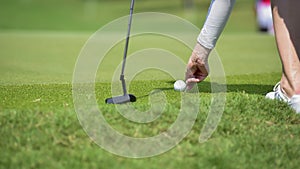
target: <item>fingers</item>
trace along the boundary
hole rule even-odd
[[[208,71],[206,67],[202,64],[200,64],[189,62],[186,73],[186,78],[187,90],[189,90],[193,88],[195,84],[200,82],[204,80],[208,75]]]
[[[203,65],[195,64],[192,66],[187,68],[186,75],[186,82],[197,82],[195,83],[203,81],[208,75],[208,71],[206,67]]]
[[[198,64],[197,65],[198,69],[200,73],[199,72],[200,76],[205,77],[207,77],[209,73],[208,74],[208,69],[205,65],[201,64],[202,65]]]
[[[187,65],[187,69],[185,78],[187,86],[187,89],[191,89],[195,84],[200,82],[202,81],[208,76],[209,72],[208,57],[211,50],[204,47],[198,43],[197,43],[190,57]]]

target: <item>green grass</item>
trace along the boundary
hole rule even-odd
[[[0,35],[0,84],[24,84],[47,83],[71,83],[77,57],[85,42],[92,34],[88,33],[74,32],[36,32],[3,31]],[[280,72],[280,62],[274,42],[274,37],[258,34],[253,32],[235,34],[231,33],[224,34],[219,41],[216,49],[223,64],[225,72],[227,76],[242,74],[254,74]],[[165,37],[153,35],[145,35],[132,38],[130,42],[129,55],[137,51],[148,48],[154,48],[167,50],[173,53],[185,62],[188,60],[191,50],[177,41]],[[123,52],[124,43],[119,43],[114,46],[105,57],[100,66],[98,72],[97,81],[109,82],[113,74],[115,69],[121,61]],[[106,36],[109,40],[110,35]]]
[[[228,77],[228,89],[226,107],[221,121],[216,131],[207,143],[198,144],[198,137],[204,122],[210,101],[210,84],[206,82],[199,85],[201,92],[201,111],[191,132],[180,144],[170,151],[158,156],[145,159],[129,159],[113,155],[101,149],[90,140],[79,124],[72,103],[71,85],[63,84],[8,86],[1,86],[0,95],[2,99],[1,106],[1,135],[6,136],[1,139],[1,152],[1,166],[5,168],[105,168],[138,168],[142,167],[155,168],[162,166],[166,168],[247,168],[297,168],[299,152],[299,136],[300,132],[298,128],[300,121],[298,116],[283,103],[271,101],[264,99],[264,94],[271,88],[274,81],[273,77],[279,74],[267,74],[250,76],[258,80],[254,82],[247,76],[234,76]],[[148,124],[139,124],[130,122],[118,114],[114,106],[104,104],[104,99],[110,96],[110,83],[101,83],[96,85],[96,93],[99,106],[109,124],[119,131],[130,136],[145,137],[155,135],[167,129],[177,116],[173,111],[178,111],[180,100],[180,94],[172,90],[172,84],[167,81],[136,81],[130,85],[130,91],[138,97],[138,101],[132,104],[142,111],[149,108],[148,101],[143,96],[155,88],[163,88],[168,100],[167,110],[162,118],[155,122]],[[262,84],[258,79],[265,79]]]
[[[80,30],[95,31],[102,26],[115,19],[129,14],[129,9],[130,1],[126,0],[62,0],[64,1],[56,0],[42,0],[12,0],[8,1],[2,0],[0,2],[0,29],[17,30],[57,30],[72,31]],[[184,9],[181,0],[173,0],[171,4],[169,1],[153,0],[135,1],[135,13],[146,12],[162,12],[176,15],[184,18],[190,21],[200,27],[204,21],[210,1],[209,0],[199,1],[195,1],[195,7],[191,9]],[[226,31],[247,31],[255,29],[255,23],[253,7],[254,0],[239,0],[236,4]],[[232,24],[241,22],[240,18],[244,19],[243,24]]]
[[[206,119],[212,96],[209,78],[198,85],[200,94],[200,112],[191,131],[176,147],[161,155],[144,159],[131,159],[114,155],[102,149],[91,140],[80,124],[74,109],[71,83],[77,57],[83,46],[93,32],[114,19],[128,14],[129,2],[120,0],[112,1],[101,0],[92,2],[69,0],[60,1],[12,0],[10,1],[0,1],[0,133],[0,168],[79,168],[131,168],[164,168],[168,169],[183,168],[283,168],[299,168],[300,144],[300,118],[286,104],[278,101],[266,100],[264,96],[280,78],[281,67],[273,37],[259,34],[255,30],[252,1],[244,0],[238,1],[227,26],[216,47],[224,67],[227,84],[226,103],[223,115],[217,129],[209,140],[201,145],[198,141],[199,135]],[[128,85],[129,91],[137,96],[137,102],[131,104],[138,110],[144,111],[149,109],[149,94],[154,90],[160,89],[165,95],[168,102],[160,118],[150,123],[144,124],[135,123],[126,119],[119,113],[114,105],[105,105],[104,99],[111,96],[111,80],[113,72],[120,62],[124,43],[120,42],[109,52],[98,70],[95,90],[98,106],[106,120],[113,128],[129,136],[138,137],[147,137],[156,135],[166,130],[176,120],[180,106],[181,94],[173,90],[174,79],[160,71],[150,71],[141,73]],[[136,2],[136,12],[154,11],[171,13],[185,18],[200,27],[204,19],[209,1],[197,1],[195,9],[183,10],[179,1],[147,1]],[[161,36],[144,35],[131,38],[129,54],[147,48],[161,48],[171,51],[186,62],[191,51],[178,42]]]

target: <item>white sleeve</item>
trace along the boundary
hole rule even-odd
[[[218,39],[224,28],[229,17],[233,7],[235,3],[235,0],[212,0],[209,9],[207,17],[203,27],[197,39],[198,43],[199,43],[203,46],[209,49],[213,49],[215,46]]]

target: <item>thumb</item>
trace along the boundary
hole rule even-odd
[[[186,80],[186,88],[187,90],[191,90],[194,86],[196,83],[200,82],[200,79],[194,78],[190,78]]]
[[[200,79],[196,78],[189,78],[186,80],[186,84],[192,83],[196,83],[200,82]]]

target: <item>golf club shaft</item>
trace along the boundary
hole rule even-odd
[[[128,94],[127,93],[126,85],[124,75],[126,61],[128,49],[129,43],[130,34],[131,28],[132,18],[134,6],[134,0],[131,1],[130,10],[130,14],[128,24],[128,30],[126,40],[124,51],[124,55],[123,59],[121,75],[120,74],[120,79],[122,83],[122,86],[124,95]]]

